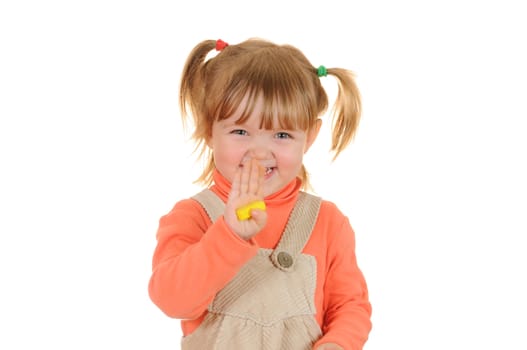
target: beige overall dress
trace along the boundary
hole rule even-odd
[[[256,256],[243,266],[237,274],[216,296],[208,308],[208,313],[199,327],[191,334],[182,339],[182,350],[260,350],[311,350],[314,343],[322,334],[315,317],[314,295],[316,283],[316,261],[314,257],[301,253],[310,236],[315,223],[320,205],[320,198],[301,191],[280,241],[274,250],[260,248]],[[224,212],[224,203],[211,190],[204,190],[193,197],[204,207],[213,222]]]

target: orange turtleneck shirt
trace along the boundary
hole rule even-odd
[[[268,219],[265,228],[249,241],[242,240],[228,228],[222,217],[212,224],[202,206],[192,198],[178,201],[169,213],[161,217],[157,234],[157,244],[153,257],[153,270],[149,285],[149,297],[168,316],[181,319],[183,335],[188,335],[198,327],[207,313],[207,308],[215,296],[257,252],[259,248],[276,248],[295,203],[302,183],[297,179],[276,193],[265,198]],[[371,310],[366,282],[356,262],[354,233],[348,220],[332,202],[322,201],[318,218],[310,238],[302,253],[314,256],[317,262],[317,281],[315,293],[316,319],[324,335],[315,345],[332,342],[340,345],[346,349],[361,350],[371,330]],[[226,202],[231,184],[215,170],[212,191]]]

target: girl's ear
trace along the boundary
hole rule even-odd
[[[322,124],[322,120],[319,118],[318,120],[317,118],[315,125],[311,128],[309,129],[307,133],[305,149],[304,148],[304,153],[306,153],[309,149],[316,139],[319,133]]]

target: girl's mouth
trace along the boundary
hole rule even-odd
[[[266,167],[265,170],[264,176],[267,178],[273,173],[276,168],[274,167]]]
[[[272,173],[276,170],[276,167],[272,167],[274,166],[270,167],[264,167],[264,177],[266,178],[270,177]],[[240,166],[238,167],[242,168],[244,167],[244,163],[242,163],[238,165]]]

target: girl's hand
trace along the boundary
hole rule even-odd
[[[319,346],[315,349],[313,350],[345,350],[342,347],[334,343],[327,343]]]
[[[230,228],[234,232],[244,240],[248,240],[262,230],[266,223],[267,219],[267,214],[265,210],[255,209],[250,210],[251,217],[246,220],[239,220],[236,214],[236,209],[256,201],[263,201],[263,185],[265,169],[254,159],[247,161],[239,168],[233,181],[231,190],[226,205],[224,217],[226,223]]]

